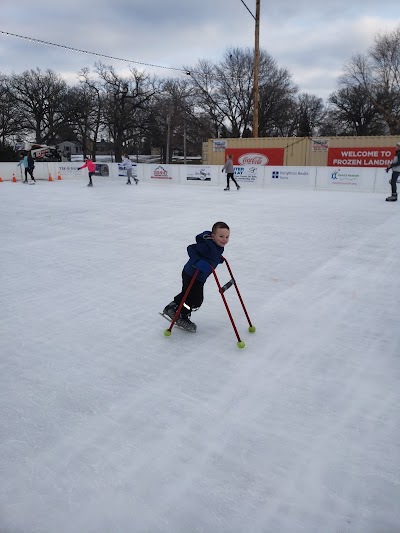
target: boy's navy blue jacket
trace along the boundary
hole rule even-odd
[[[192,277],[197,267],[196,265],[201,261],[208,263],[215,269],[219,264],[224,262],[222,255],[224,248],[216,244],[211,235],[211,231],[205,231],[196,236],[196,243],[192,244],[187,247],[189,258],[188,262],[184,266],[183,270]],[[210,267],[208,273],[200,270],[196,278],[196,280],[204,283],[212,271]]]

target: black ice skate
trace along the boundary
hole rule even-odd
[[[138,184],[139,180],[140,179],[134,178],[136,186]]]
[[[91,183],[90,181],[87,186],[90,187],[94,186],[93,185],[92,181]]]
[[[240,186],[238,184],[237,186],[237,190],[239,191],[240,190]]]
[[[173,301],[165,307],[163,311],[163,314],[168,316],[169,318],[173,319],[177,310],[178,307],[177,304]]]
[[[386,198],[386,201],[390,202],[394,202],[397,201],[397,193],[392,193],[392,195]]]
[[[191,321],[188,316],[184,316],[180,315],[181,316],[177,319],[176,324],[178,327],[190,332],[196,332],[197,326],[192,322]]]
[[[231,188],[227,187],[223,190],[225,191],[229,191],[230,189]]]
[[[129,180],[125,183],[131,185],[131,181]]]

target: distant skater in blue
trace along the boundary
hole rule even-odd
[[[31,178],[31,182],[33,185],[36,181],[33,175],[33,171],[35,167],[33,158],[30,151],[29,152],[28,151],[24,157],[21,153],[21,160],[17,165],[17,166],[21,166],[21,164],[24,168],[25,174],[25,178],[23,182],[24,183],[28,183],[28,174],[29,174]]]
[[[223,254],[225,245],[228,243],[230,235],[230,228],[226,223],[221,221],[214,224],[211,231],[204,231],[196,236],[196,243],[188,246],[187,248],[189,259],[183,268],[182,275],[182,289],[180,293],[174,297],[173,301],[164,308],[163,314],[173,319],[180,303],[184,297],[185,293],[188,288],[197,269],[199,270],[194,282],[181,310],[180,315],[176,322],[178,326],[194,333],[198,327],[190,320],[191,312],[196,310],[202,305],[204,297],[204,285],[207,279],[212,272],[212,267],[215,269],[219,264],[224,262]]]

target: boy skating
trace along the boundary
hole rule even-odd
[[[192,332],[196,331],[197,327],[190,319],[192,311],[196,310],[202,305],[204,297],[204,285],[207,279],[212,272],[211,265],[214,269],[225,260],[222,255],[224,251],[224,246],[228,243],[230,235],[230,230],[228,225],[223,222],[216,222],[213,226],[211,231],[204,231],[196,236],[196,243],[188,246],[187,248],[189,259],[183,268],[182,275],[182,289],[180,293],[174,297],[173,301],[164,308],[163,314],[168,316],[172,321],[176,312],[197,269],[199,271],[183,306],[176,322],[177,326]]]

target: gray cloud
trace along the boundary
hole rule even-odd
[[[195,65],[199,59],[220,60],[228,47],[254,47],[254,21],[239,0],[204,0],[200,1],[166,0],[98,0],[71,0],[65,4],[45,2],[33,3],[26,0],[2,0],[0,30],[139,62],[178,68]],[[288,68],[301,92],[313,93],[325,98],[337,88],[336,83],[344,65],[354,53],[364,53],[372,43],[374,35],[379,31],[394,29],[398,19],[398,1],[384,0],[378,3],[374,0],[339,0],[316,5],[306,0],[283,0],[274,3],[261,1],[260,45],[274,57],[280,67]],[[25,41],[0,34],[0,72],[6,73],[15,72],[20,73],[29,68],[53,69],[73,82],[81,68],[94,66],[96,57]],[[163,76],[176,75],[175,71],[146,67],[147,71]],[[102,60],[122,71],[128,69],[125,63]],[[255,0],[246,0],[247,5],[254,12]],[[139,64],[131,64],[141,69]]]

